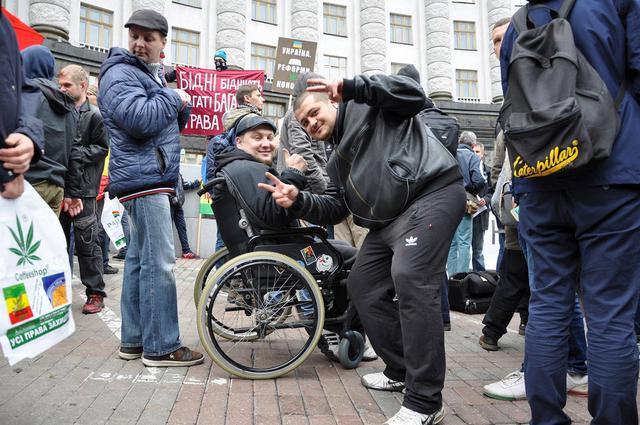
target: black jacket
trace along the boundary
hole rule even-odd
[[[229,147],[216,157],[218,164],[215,174],[216,177],[224,176],[227,184],[214,187],[212,191],[213,207],[225,245],[229,248],[234,255],[244,251],[247,238],[245,233],[239,228],[238,223],[240,219],[239,208],[243,209],[254,231],[283,229],[294,226],[297,219],[302,218],[316,224],[324,224],[323,221],[338,222],[346,216],[346,211],[333,208],[334,214],[323,218],[321,210],[311,211],[308,216],[302,217],[297,210],[282,208],[276,204],[270,192],[258,188],[258,183],[271,184],[265,175],[267,171],[280,178],[283,182],[294,185],[301,190],[305,184],[305,178],[303,174],[291,168],[287,168],[279,175],[276,170],[257,160],[245,152],[235,147]],[[332,198],[326,195],[315,195],[305,192],[309,196],[316,202],[321,202],[321,198]],[[336,202],[333,197],[331,202]]]
[[[79,108],[79,114],[78,131],[74,148],[71,155],[70,163],[79,165],[68,170],[72,180],[79,179],[80,185],[81,193],[72,193],[70,187],[67,191],[67,195],[74,198],[79,197],[93,198],[97,196],[100,183],[100,179],[104,168],[104,162],[109,150],[109,139],[107,131],[103,123],[102,117],[98,108],[86,101]],[[77,176],[73,174],[81,173]]]
[[[21,97],[22,93],[23,75],[21,67],[21,58],[13,29],[7,18],[0,10],[0,61],[3,65],[3,70],[0,74],[0,148],[6,148],[5,140],[9,134],[14,133],[26,134],[35,144],[32,164],[38,161],[44,148],[44,136],[41,121],[24,113]],[[0,161],[0,184],[8,182],[14,178],[14,174],[10,175]]]
[[[362,75],[343,82],[343,102],[339,106],[333,137],[336,147],[328,166],[329,177],[340,187],[340,200],[348,205],[356,224],[372,229],[383,227],[389,224],[417,198],[454,183],[462,183],[456,160],[420,120],[413,117],[425,108],[427,98],[418,83],[406,76],[375,75],[370,77]],[[338,207],[337,203],[319,202],[303,193],[293,207],[307,213],[319,209],[323,210],[320,215],[330,216],[329,208]],[[415,151],[421,155],[411,155]]]
[[[57,186],[65,188],[65,197],[76,197],[81,191],[81,182],[79,178],[82,173],[79,163],[70,162],[75,137],[77,133],[77,122],[78,116],[73,99],[59,90],[50,80],[43,78],[36,78],[25,81],[22,98],[26,113],[40,119],[44,125],[45,147],[45,152],[40,161],[32,166],[25,175],[26,179],[32,184],[42,181],[46,181]],[[68,168],[72,168],[74,172],[67,174]]]

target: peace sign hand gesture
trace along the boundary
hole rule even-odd
[[[263,183],[258,183],[258,187],[271,193],[277,205],[284,208],[290,208],[295,201],[299,193],[298,188],[293,185],[283,183],[282,181],[272,174],[266,171],[265,176],[275,185],[271,185]]]

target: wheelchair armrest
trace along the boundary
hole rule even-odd
[[[208,192],[215,186],[219,184],[221,184],[225,182],[225,178],[223,177],[217,177],[205,183],[203,187],[197,191],[198,196],[201,196]]]
[[[312,236],[316,236],[325,241],[328,237],[326,230],[320,227],[301,227],[299,228],[291,228],[280,230],[275,231],[269,230],[262,230],[257,233],[258,236],[263,237],[277,237],[298,236],[303,235]]]

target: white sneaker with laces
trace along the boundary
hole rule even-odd
[[[367,337],[365,340],[364,350],[362,358],[362,361],[373,361],[379,358],[377,354],[371,345],[369,340]]]
[[[567,373],[566,383],[567,389],[567,393],[580,396],[588,396],[588,375],[584,375],[578,374]]]
[[[423,414],[409,409],[405,407],[401,407],[399,411],[392,417],[383,424],[388,425],[432,425],[441,423],[445,416],[445,410],[443,405],[437,412],[430,414]]]
[[[383,372],[378,372],[376,373],[366,374],[361,377],[361,382],[364,387],[377,390],[388,391],[401,391],[404,387],[404,382],[395,381],[385,376]]]
[[[485,385],[483,393],[486,397],[502,400],[506,400],[510,401],[526,399],[525,378],[524,373],[520,371],[514,371],[500,381]]]

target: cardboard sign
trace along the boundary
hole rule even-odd
[[[235,95],[238,87],[248,84],[257,84],[263,92],[264,82],[264,71],[237,71],[233,70],[219,71],[206,69],[176,66],[177,86],[178,88],[186,91],[191,97],[192,108],[188,122],[182,134],[187,135],[196,135],[211,136],[219,134],[224,131],[222,118],[225,112],[238,107]]]
[[[314,70],[317,43],[315,42],[291,39],[281,37],[278,42],[275,69],[272,86],[272,91],[281,93],[292,94],[294,85],[300,75]]]

